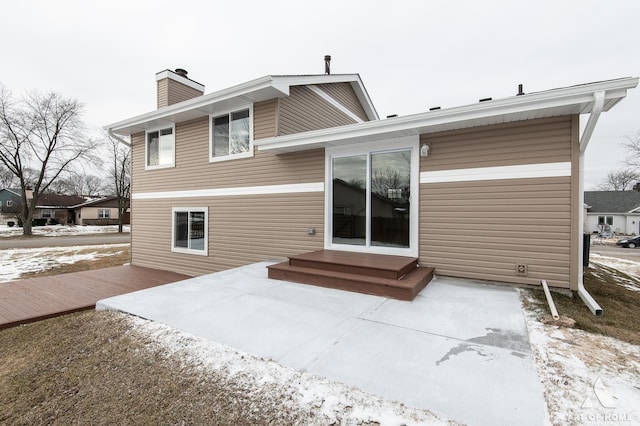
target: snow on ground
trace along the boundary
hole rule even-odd
[[[640,346],[633,345],[608,337],[592,334],[581,330],[542,324],[539,320],[541,314],[525,310],[525,314],[531,345],[536,361],[539,376],[543,386],[552,424],[573,425],[623,425],[640,424]]]
[[[49,225],[45,226],[32,227],[33,235],[38,236],[46,236],[50,237],[71,235],[94,234],[117,232],[119,226],[115,225],[96,226],[88,225],[84,226],[66,225]],[[17,226],[9,227],[6,225],[0,225],[0,238],[5,237],[18,236],[22,235],[22,228]],[[130,232],[130,225],[124,225],[123,232]]]
[[[244,388],[253,390],[257,393],[266,394],[275,389],[284,389],[290,397],[291,408],[301,409],[307,412],[315,412],[319,416],[314,419],[314,424],[357,424],[408,425],[426,424],[433,425],[454,425],[459,423],[443,420],[428,411],[408,407],[398,402],[387,400],[346,385],[302,371],[286,367],[276,362],[257,357],[214,342],[179,331],[166,325],[135,317],[129,317],[135,330],[152,339],[171,355],[176,355],[184,361],[186,367],[195,367],[204,373],[215,372],[227,375],[230,379]]]
[[[616,277],[616,283],[632,291],[640,291],[640,262],[636,262],[630,260],[610,257],[592,253],[590,255],[590,262],[605,268],[609,273]],[[620,275],[619,271],[624,273]]]
[[[108,245],[95,245],[63,247],[32,248],[26,249],[10,249],[0,250],[0,283],[17,280],[23,273],[36,272],[54,268],[62,265],[74,263],[83,260],[92,260],[102,257],[115,255],[122,252],[105,251],[106,249],[115,248],[124,248],[129,246],[129,244],[110,244]]]

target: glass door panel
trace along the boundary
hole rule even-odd
[[[399,247],[409,248],[411,169],[411,150],[402,151],[371,154],[370,192],[371,196],[371,246]]]
[[[332,203],[333,215],[332,244],[367,245],[367,171],[368,155],[357,155],[348,157],[334,158],[332,162]]]

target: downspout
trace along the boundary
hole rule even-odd
[[[118,136],[114,133],[113,132],[111,128],[110,127],[107,131],[109,136],[113,138],[124,145],[130,148],[131,148],[131,144]]]
[[[602,315],[603,311],[600,306],[584,287],[583,259],[584,253],[584,158],[584,154],[604,106],[604,91],[594,93],[594,102],[592,110],[585,128],[579,143],[579,180],[578,189],[579,207],[578,234],[579,241],[578,278],[578,295],[591,311],[595,315]]]

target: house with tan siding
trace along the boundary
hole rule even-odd
[[[380,119],[358,74],[279,76],[268,76],[204,95],[204,85],[190,79],[182,69],[157,73],[157,110],[105,126],[111,134],[130,137],[132,152],[132,264],[165,269],[194,276],[270,259],[280,259],[322,250],[347,257],[353,253],[412,258],[421,266],[434,268],[436,274],[509,283],[539,285],[542,278],[555,287],[577,290],[582,281],[583,187],[583,155],[601,113],[608,111],[639,83],[637,78],[626,78],[531,93],[405,116]],[[587,121],[583,131],[580,126],[582,116]]]
[[[114,196],[91,199],[79,205],[75,206],[76,220],[76,225],[117,225],[119,222],[119,214],[120,212],[118,198]],[[123,217],[123,224],[129,224],[130,216],[128,210]]]

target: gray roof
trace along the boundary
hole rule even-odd
[[[585,191],[584,196],[584,202],[589,206],[588,211],[590,213],[626,213],[640,207],[640,192],[634,191]]]

